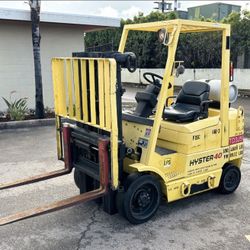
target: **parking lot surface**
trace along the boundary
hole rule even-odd
[[[0,227],[0,250],[18,249],[22,250],[37,249],[103,249],[191,249],[209,249],[250,250],[250,187],[249,183],[250,175],[250,140],[245,138],[245,152],[242,167],[242,181],[236,192],[230,195],[222,195],[212,191],[168,204],[163,202],[155,216],[147,223],[136,226],[132,225],[118,214],[112,216],[107,214],[94,202],[89,202],[59,211]],[[56,154],[55,129],[51,127],[35,128],[4,131],[0,131],[0,183],[7,182],[15,179],[61,168],[63,163],[57,161]],[[78,194],[78,191],[74,184],[72,174],[51,180],[9,190],[0,191],[0,215],[4,216],[8,214],[48,203]]]

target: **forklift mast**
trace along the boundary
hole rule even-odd
[[[126,66],[130,71],[135,71],[136,67],[135,62],[135,55],[132,53],[89,53],[82,52],[78,53],[73,53],[73,57],[61,58],[52,58],[52,65],[55,108],[56,127],[57,149],[58,159],[64,161],[64,168],[59,170],[50,172],[13,182],[0,185],[0,190],[7,189],[42,181],[71,173],[72,169],[74,168],[89,176],[94,180],[95,184],[91,190],[69,198],[39,207],[0,218],[0,225],[3,225],[68,207],[78,203],[103,197],[105,211],[111,214],[116,212],[114,203],[114,193],[117,189],[123,176],[123,160],[125,156],[125,147],[122,136],[122,124],[121,97],[123,93],[121,85],[121,67]]]
[[[126,53],[122,54],[117,52],[113,53],[78,52],[74,52],[72,58],[56,58],[52,60],[53,75],[55,99],[55,109],[57,124],[57,132],[58,158],[64,161],[62,142],[62,127],[65,121],[71,123],[72,151],[71,165],[75,168],[99,181],[97,149],[98,138],[103,136],[110,139],[109,151],[110,167],[110,181],[112,190],[116,190],[122,177],[123,164],[123,160],[125,156],[125,146],[123,142],[122,127],[122,108],[121,99],[123,92],[121,82],[121,67],[127,66],[132,71],[136,69],[135,61],[135,57],[133,53]]]
[[[99,138],[107,138],[110,142],[109,156],[111,168],[111,184],[115,189],[118,185],[118,124],[117,115],[116,84],[116,63],[114,59],[63,58],[53,58],[52,63],[54,89],[55,109],[57,132],[57,138],[58,158],[65,161],[65,157],[62,145],[62,128],[66,121],[69,125],[71,135],[69,164],[72,168],[77,167],[81,168],[83,160],[86,164],[86,172],[96,179],[99,180],[99,163],[97,146]]]

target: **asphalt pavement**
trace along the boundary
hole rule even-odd
[[[154,249],[184,249],[197,250],[207,249],[250,250],[250,197],[250,187],[249,183],[250,175],[250,140],[245,138],[245,152],[242,167],[242,181],[236,192],[230,195],[222,195],[212,191],[168,204],[162,202],[158,212],[149,222],[136,226],[132,225],[118,214],[112,216],[105,213],[102,208],[92,201],[59,211],[0,227],[0,250],[21,249],[19,250],[72,249],[130,249],[141,249],[145,250]],[[40,127],[36,128],[0,131],[0,183],[10,181],[15,179],[61,168],[63,164],[57,160],[56,155],[55,128],[51,127]],[[4,216],[8,214],[48,203],[78,194],[78,190],[74,184],[72,174],[51,180],[9,190],[0,191],[0,215]]]
[[[112,216],[105,213],[102,208],[92,201],[59,211],[0,227],[0,250],[18,249],[22,250],[37,249],[58,249],[62,250],[75,249],[141,249],[145,250],[154,249],[184,249],[197,250],[209,249],[250,250],[250,244],[250,140],[246,138],[250,136],[250,98],[242,96],[234,106],[243,105],[245,110],[246,126],[245,150],[242,168],[242,181],[236,192],[230,195],[222,195],[212,191],[168,204],[162,202],[158,212],[149,222],[136,226],[132,225],[118,214]],[[0,131],[0,183],[11,181],[20,178],[55,170],[63,167],[62,162],[57,161],[56,150],[55,131],[54,127],[40,127],[36,128]],[[72,174],[43,182],[7,190],[0,191],[0,215],[4,216],[9,214],[45,204],[78,194],[78,190],[75,186]],[[134,94],[139,89],[129,88],[123,98],[128,108],[134,107]]]

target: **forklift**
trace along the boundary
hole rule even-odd
[[[144,223],[154,216],[163,198],[168,203],[210,190],[216,189],[223,194],[233,193],[240,183],[241,175],[240,167],[243,155],[244,114],[242,106],[237,109],[231,107],[230,98],[230,25],[217,23],[175,19],[166,21],[125,25],[123,31],[118,52],[76,52],[70,57],[52,59],[52,66],[56,122],[56,132],[58,159],[64,161],[65,167],[61,170],[51,172],[25,179],[0,185],[2,190],[49,179],[68,174],[74,169],[74,181],[80,192],[79,195],[40,207],[5,217],[0,219],[0,226],[27,218],[47,213],[90,200],[102,203],[103,210],[110,214],[120,213],[132,224]],[[214,90],[213,80],[191,80],[184,83],[177,96],[174,96],[175,77],[184,72],[183,65],[176,66],[175,56],[180,34],[194,32],[220,32],[222,39],[221,79],[217,80],[217,89]],[[124,92],[121,80],[121,70],[126,67],[132,74],[137,68],[135,53],[124,51],[129,32],[145,32],[154,32],[160,43],[168,49],[165,71],[163,77],[148,71],[143,76],[149,83],[143,91],[136,93],[137,106],[134,111],[122,112],[122,96]]]

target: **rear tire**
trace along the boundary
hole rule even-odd
[[[218,189],[219,192],[223,194],[229,194],[234,192],[238,187],[240,183],[241,178],[241,174],[240,170],[237,166],[231,165],[227,165],[223,170],[220,182]]]
[[[140,224],[145,222],[152,218],[156,212],[160,204],[161,196],[161,189],[160,184],[154,176],[146,174],[148,175],[143,175],[139,176],[132,181],[124,194],[118,198],[120,198],[119,203],[120,203],[118,207],[120,214],[124,214],[130,223],[135,224]]]

